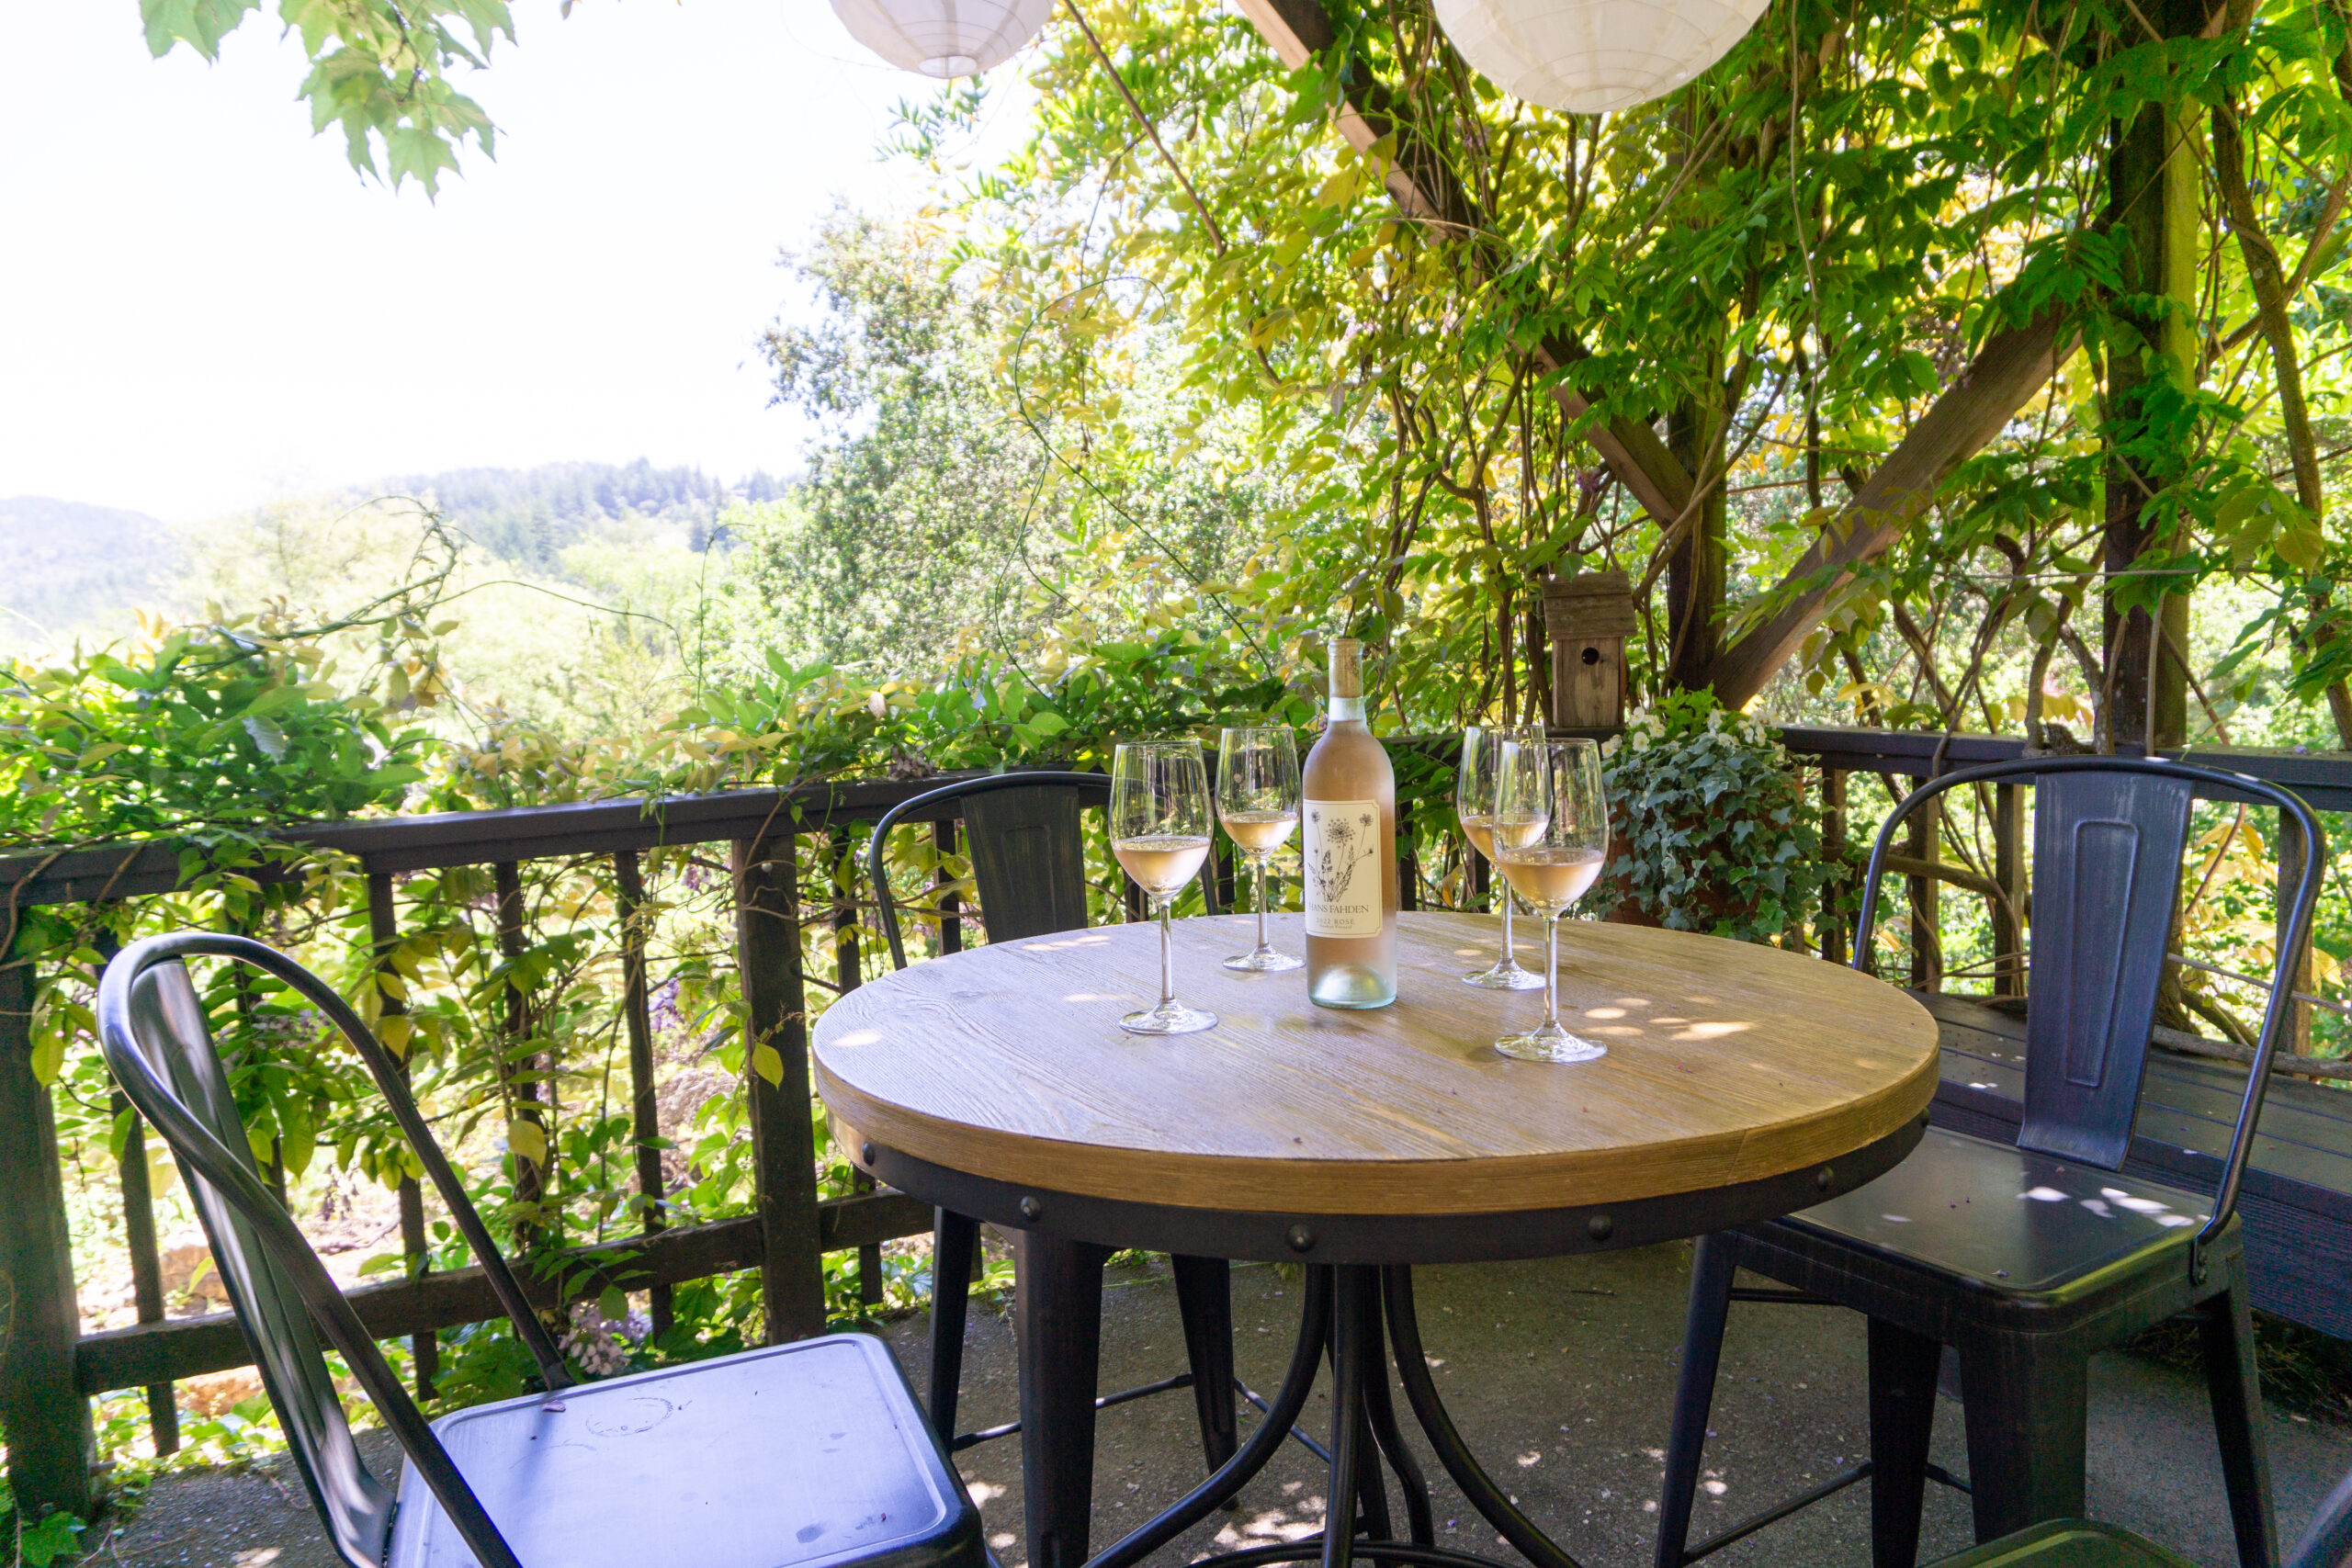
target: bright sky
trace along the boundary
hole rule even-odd
[[[266,4],[209,66],[184,48],[157,62],[145,50],[136,0],[3,0],[9,45],[0,55],[0,495],[42,494],[194,521],[290,492],[462,466],[523,466],[560,459],[697,464],[719,478],[792,468],[803,429],[794,414],[769,407],[755,338],[795,292],[774,263],[842,195],[871,208],[911,202],[921,173],[875,157],[893,104],[931,85],[864,54],[819,0],[582,0],[561,20],[555,0],[517,0],[518,39],[466,87],[501,127],[495,164],[471,152],[432,204],[412,182],[397,195],[348,169],[339,131],[314,140],[294,91],[305,64]],[[1005,142],[1019,130],[1020,108],[1002,93],[987,141]]]

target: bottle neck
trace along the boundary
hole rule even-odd
[[[1365,704],[1362,696],[1352,697],[1331,697],[1329,702],[1328,719],[1332,725],[1346,722],[1363,723],[1365,718]]]

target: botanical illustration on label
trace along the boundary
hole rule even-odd
[[[1321,937],[1377,937],[1383,926],[1383,891],[1379,860],[1380,808],[1375,801],[1306,801],[1303,846],[1306,934]]]

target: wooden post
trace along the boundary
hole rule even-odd
[[[539,1055],[528,1049],[528,1018],[526,1001],[517,978],[511,976],[503,993],[500,1064],[517,1121],[537,1124],[541,1130],[543,1160],[554,1156],[539,1105]],[[502,956],[511,964],[524,953],[525,902],[516,862],[499,862],[493,865],[497,916],[497,942]],[[544,1167],[512,1151],[514,1202],[521,1217],[514,1222],[514,1235],[517,1251],[531,1251],[540,1233],[538,1208],[544,1193]]]
[[[1551,721],[1555,728],[1614,728],[1624,723],[1626,639],[1640,631],[1629,581],[1623,572],[1599,572],[1545,579],[1544,590],[1544,620],[1552,649]]]
[[[0,1428],[7,1438],[9,1480],[21,1518],[35,1521],[54,1508],[88,1519],[95,1511],[91,1468],[95,1443],[88,1402],[75,1388],[74,1359],[80,1324],[51,1091],[34,1077],[31,1060],[34,976],[30,960],[14,960],[0,968],[0,1186],[9,1196],[0,1206]]]
[[[379,872],[367,877],[373,969],[379,974],[394,972],[390,956],[399,938],[391,874]],[[402,1177],[396,1196],[407,1278],[421,1279],[429,1271],[429,1247],[420,1183],[413,1178]],[[429,1330],[412,1336],[411,1345],[417,1398],[432,1399],[438,1370],[438,1335]],[[379,1017],[403,1017],[408,1010],[402,999],[379,989]],[[404,1083],[411,1077],[408,1052],[414,1047],[413,1033],[398,1058],[398,1070]]]
[[[858,865],[854,837],[847,829],[834,829],[829,838],[835,855],[832,869],[832,926],[835,942],[836,979],[841,994],[845,995],[862,985],[862,953],[857,892]],[[884,1300],[881,1247],[878,1242],[859,1247],[859,1301],[865,1306],[878,1305]],[[852,1169],[852,1189],[860,1193],[873,1190],[876,1185],[865,1171]]]
[[[941,955],[962,951],[962,933],[959,896],[947,890],[954,882],[943,865],[934,874],[934,887],[941,889],[936,899],[939,912],[937,951]],[[934,850],[942,858],[954,854],[956,849],[956,827],[951,820],[933,824]]]
[[[825,1320],[808,1067],[795,840],[789,834],[732,843],[738,957],[745,1011],[746,1077],[758,1212],[763,1226],[761,1269],[768,1344],[781,1343],[822,1333]]]
[[[2283,939],[2284,928],[2310,848],[2293,818],[2281,811],[2276,836],[2278,928],[2273,942]],[[2302,1055],[2311,1055],[2312,1010],[2309,1004],[2290,997],[2277,1051]],[[2308,933],[2295,958],[2292,988],[2316,995],[2311,942]]]
[[[1996,857],[1995,880],[2007,897],[1988,900],[1996,960],[1994,995],[2004,997],[2024,997],[2027,993],[2027,972],[2022,957],[2028,944],[2023,919],[2028,905],[2024,842],[2026,815],[2024,786],[2014,784],[1996,784],[1994,819]]]
[[[1913,875],[1905,880],[1912,951],[1909,981],[1912,989],[1939,991],[1942,967],[1939,942],[1939,879],[1930,875]],[[1906,853],[1917,860],[1933,863],[1939,860],[1941,797],[1924,802],[1909,818]]]
[[[623,1015],[628,1039],[633,1140],[635,1144],[640,1224],[648,1235],[665,1229],[659,1109],[652,1045],[646,935],[642,913],[645,897],[639,858],[635,851],[619,851],[614,856],[617,913],[620,919],[624,985]],[[669,1285],[655,1285],[649,1290],[650,1318],[655,1337],[666,1336],[673,1326],[673,1291]]]
[[[1827,869],[1821,894],[1820,952],[1824,961],[1844,964],[1850,961],[1845,920],[1836,905],[1846,894],[1847,880],[1845,876],[1847,773],[1842,770],[1825,766],[1822,774],[1822,806],[1821,836],[1824,864]]]
[[[1400,912],[1413,912],[1419,908],[1418,852],[1409,808],[1400,807],[1396,814],[1397,843],[1398,906]]]
[[[131,1112],[119,1159],[125,1236],[130,1257],[137,1322],[142,1324],[162,1323],[166,1315],[157,1238],[153,1221],[152,1186],[141,1119]],[[180,1442],[174,1384],[165,1381],[145,1388],[153,1448],[158,1456],[176,1451]],[[118,1120],[130,1111],[128,1099],[119,1089],[110,1095],[109,1109]]]

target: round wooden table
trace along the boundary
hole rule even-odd
[[[1220,1016],[1217,1029],[1172,1038],[1125,1035],[1116,1019],[1158,997],[1157,932],[1145,924],[1093,929],[996,945],[912,966],[848,994],[822,1015],[812,1044],[818,1089],[853,1159],[882,1182],[1014,1234],[1022,1294],[1021,1379],[1033,1568],[1076,1568],[1087,1556],[1101,1256],[1128,1246],[1209,1258],[1281,1259],[1308,1265],[1302,1335],[1283,1387],[1241,1451],[1182,1501],[1095,1559],[1096,1568],[1125,1568],[1205,1516],[1261,1468],[1300,1411],[1327,1344],[1335,1368],[1331,1518],[1351,1517],[1340,1499],[1362,1495],[1376,1537],[1387,1534],[1374,1448],[1402,1481],[1412,1540],[1355,1540],[1351,1531],[1242,1554],[1250,1563],[1319,1554],[1333,1568],[1354,1557],[1430,1565],[1473,1562],[1430,1544],[1425,1489],[1390,1416],[1384,1337],[1395,1344],[1398,1379],[1441,1460],[1502,1536],[1545,1568],[1574,1566],[1476,1466],[1436,1399],[1412,1314],[1410,1265],[1562,1255],[1703,1234],[1796,1211],[1873,1179],[1917,1145],[1938,1077],[1937,1029],[1924,1008],[1884,983],[1800,954],[1653,929],[1574,921],[1561,931],[1563,1021],[1610,1044],[1607,1057],[1568,1066],[1506,1059],[1490,1043],[1541,1020],[1542,994],[1465,987],[1458,975],[1496,950],[1497,921],[1456,913],[1401,916],[1399,1000],[1375,1012],[1330,1011],[1308,1004],[1301,974],[1225,971],[1219,960],[1248,946],[1253,917],[1204,918],[1175,923],[1177,995]],[[1276,944],[1303,951],[1299,916],[1270,920]]]

